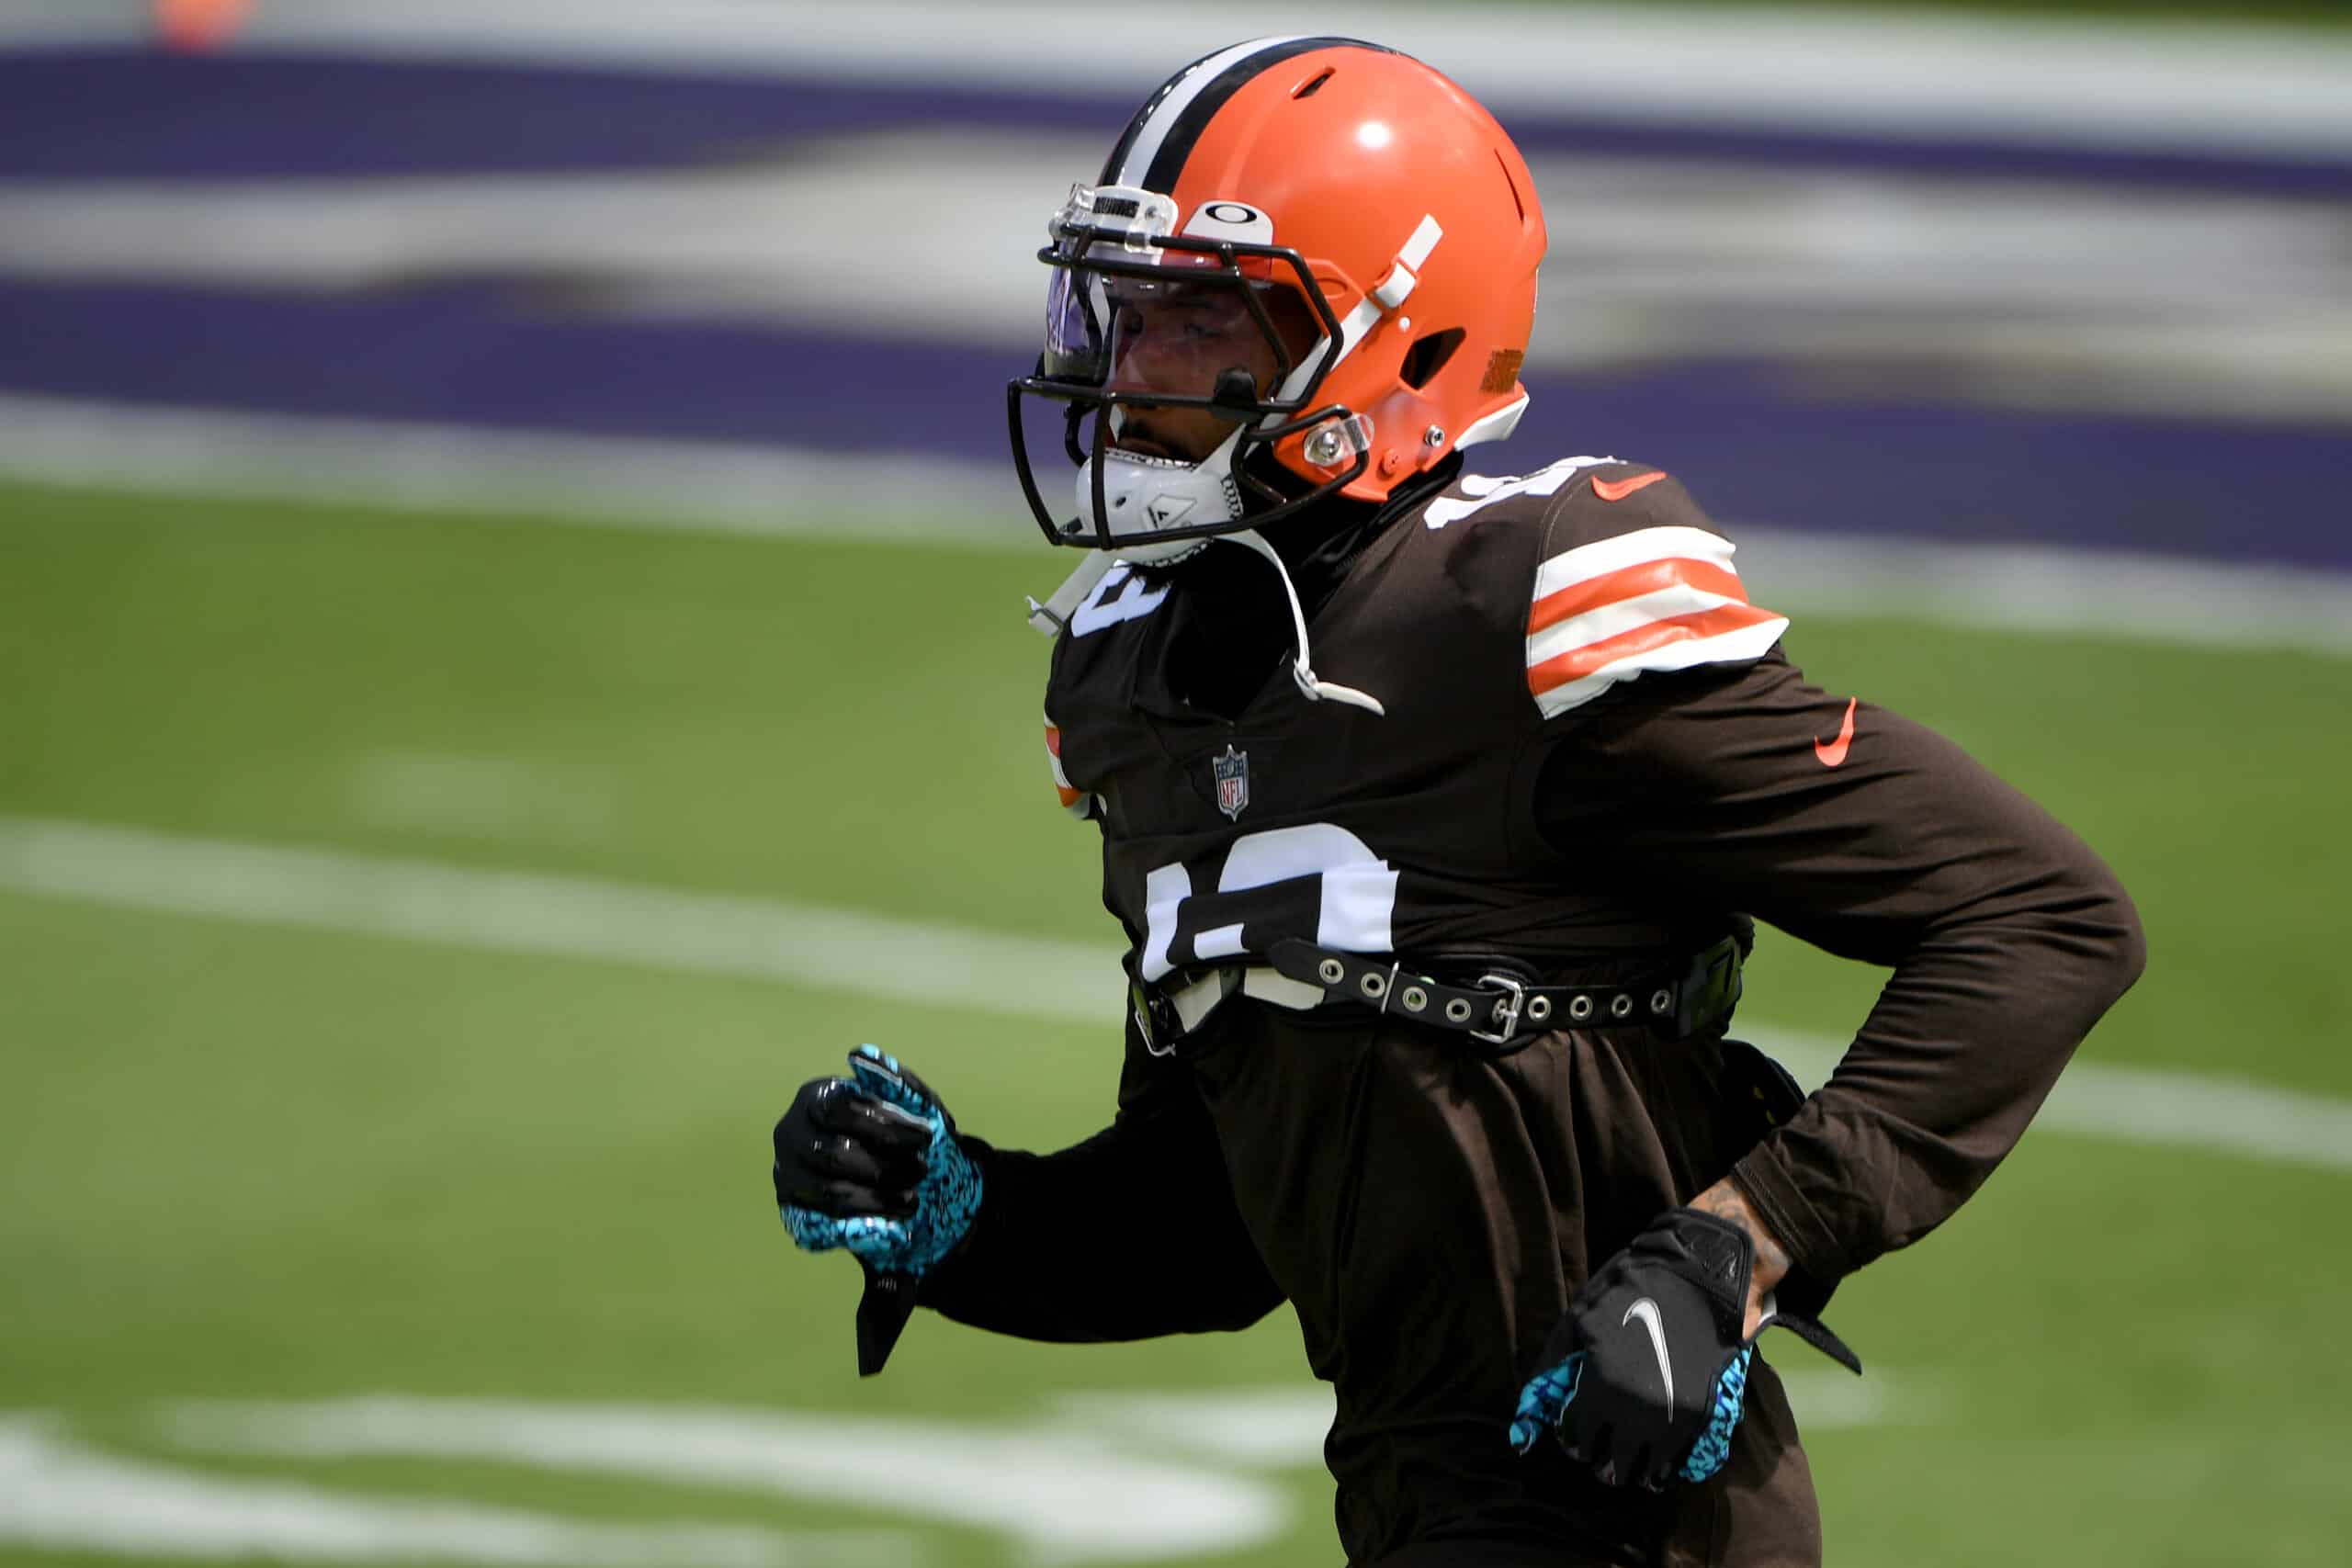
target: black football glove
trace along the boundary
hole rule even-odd
[[[912,1311],[915,1282],[967,1234],[981,1200],[982,1179],[957,1139],[953,1121],[924,1082],[879,1050],[867,1044],[850,1055],[851,1077],[811,1080],[774,1128],[772,1179],[779,1212],[796,1245],[807,1251],[848,1250],[864,1266],[867,1289],[857,1314],[860,1373],[877,1372]]]
[[[772,1178],[778,1210],[798,1209],[831,1217],[903,1216],[912,1212],[932,1134],[928,1122],[862,1090],[851,1077],[827,1077],[808,1081],[774,1128]]]
[[[1524,1454],[1546,1429],[1555,1429],[1568,1455],[1589,1466],[1602,1482],[1662,1489],[1670,1480],[1704,1481],[1724,1466],[1740,1414],[1754,1341],[1742,1336],[1753,1260],[1753,1242],[1741,1226],[1690,1208],[1669,1210],[1589,1279],[1547,1341],[1541,1370],[1522,1387],[1510,1439]],[[1861,1366],[1851,1351],[1818,1323],[1773,1314],[1768,1303],[1765,1324],[1783,1323],[1859,1374]]]

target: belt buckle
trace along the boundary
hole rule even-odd
[[[1505,974],[1490,972],[1479,976],[1476,986],[1499,987],[1503,995],[1501,1005],[1495,1010],[1500,1014],[1500,1029],[1498,1033],[1474,1028],[1467,1031],[1472,1038],[1487,1043],[1508,1044],[1518,1031],[1526,999],[1526,986],[1517,979]]]
[[[1132,1018],[1148,1055],[1155,1058],[1171,1057],[1182,1032],[1171,1007],[1156,988],[1131,979],[1129,999]]]
[[[1196,1032],[1224,1002],[1243,990],[1247,968],[1222,964],[1173,987],[1131,982],[1135,1014],[1148,1054],[1159,1059],[1176,1055],[1181,1042]]]

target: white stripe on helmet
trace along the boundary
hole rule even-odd
[[[1139,130],[1124,161],[1104,184],[1141,186],[1170,130],[1202,91],[1229,67],[1262,51],[1292,42],[1309,35],[1288,35],[1250,40],[1228,48],[1200,62],[1154,111]]]

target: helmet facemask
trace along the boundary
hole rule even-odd
[[[1137,562],[1171,560],[1199,548],[1209,538],[1260,525],[1335,493],[1364,472],[1370,455],[1365,423],[1341,404],[1316,407],[1313,397],[1340,355],[1341,330],[1307,261],[1295,250],[1272,244],[1271,220],[1241,202],[1207,202],[1178,235],[1171,198],[1136,188],[1079,186],[1048,227],[1052,241],[1037,255],[1053,268],[1044,350],[1035,375],[1012,382],[1008,401],[1016,468],[1034,514],[1052,543],[1111,550]],[[1024,396],[1059,403],[1064,449],[1078,468],[1075,516],[1057,521],[1042,500],[1023,422]],[[1305,461],[1322,477],[1305,487],[1269,482],[1293,470],[1271,461],[1272,445],[1305,433]]]

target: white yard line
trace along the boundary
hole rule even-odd
[[[2118,1066],[2093,1059],[2072,1063],[2035,1119],[2034,1129],[2148,1145],[2185,1148],[2352,1173],[2352,1102],[2228,1077]],[[1839,1042],[1763,1025],[1744,1025],[1739,1032],[1787,1066],[1810,1089],[1828,1079],[1843,1044]]]
[[[383,1395],[301,1404],[193,1404],[166,1411],[165,1430],[175,1440],[203,1450],[290,1457],[428,1456],[484,1461],[796,1497],[1000,1533],[1016,1545],[1019,1562],[1137,1562],[1216,1555],[1268,1540],[1288,1526],[1291,1511],[1284,1491],[1245,1474],[1162,1456],[1123,1453],[1100,1432],[1019,1424],[959,1422],[727,1407],[563,1404]]]
[[[914,1541],[902,1530],[785,1533],[763,1529],[703,1524],[620,1525],[475,1504],[363,1496],[287,1481],[231,1476],[106,1454],[77,1442],[42,1417],[0,1414],[0,1542],[53,1551],[204,1560],[356,1562],[447,1562],[560,1568],[913,1568]]]
[[[0,393],[0,475],[38,482],[153,493],[304,500],[439,513],[507,511],[542,523],[673,532],[894,541],[1029,553],[1038,560],[1041,593],[1057,575],[1003,465],[899,455],[842,457],[810,451],[680,441],[494,432],[452,426],[120,405]],[[1758,600],[1783,613],[1894,613],[1928,624],[2098,636],[2169,644],[2352,653],[2352,578],[2290,569],[2100,551],[1853,537],[1736,525],[1743,572]]]
[[[1327,1384],[1295,1383],[1177,1393],[1086,1391],[1062,1394],[1039,1416],[991,1420],[914,1419],[729,1406],[560,1404],[384,1394],[301,1402],[198,1402],[159,1404],[150,1417],[156,1437],[191,1453],[301,1460],[415,1457],[515,1466],[860,1506],[904,1520],[990,1531],[1009,1541],[1014,1561],[1046,1563],[1192,1559],[1256,1546],[1292,1528],[1293,1496],[1268,1471],[1317,1471],[1335,1405]],[[0,1541],[78,1551],[208,1558],[297,1556],[325,1561],[438,1561],[616,1568],[908,1568],[925,1560],[920,1538],[904,1529],[787,1532],[697,1524],[621,1526],[465,1503],[361,1496],[305,1483],[212,1472],[108,1454],[75,1438],[55,1416],[0,1411]],[[1936,1419],[1943,1401],[1911,1380],[1800,1368],[1781,1374],[1808,1431]]]
[[[1724,530],[1738,541],[1741,570],[1756,602],[1783,613],[1893,615],[1915,624],[2182,646],[2352,655],[2352,576],[2296,568],[2088,549],[1819,534],[1741,525],[1735,515]]]
[[[584,877],[478,870],[426,862],[290,849],[58,821],[0,817],[0,887],[31,895],[203,918],[425,942],[458,948],[594,960],[679,972],[761,979],[944,1006],[1091,1023],[1118,1017],[1124,988],[1115,961],[1098,948],[924,924],[780,899],[684,892]]]
[[[1039,84],[1078,83],[1114,96],[1137,98],[1180,62],[1242,38],[1332,30],[1406,49],[1454,75],[1502,113],[1566,109],[1634,119],[1895,135],[1962,134],[2000,141],[2131,150],[2234,150],[2328,158],[2352,152],[2352,41],[2332,32],[2212,23],[1883,14],[1826,6],[1744,11],[1664,6],[1483,6],[1359,0],[1341,16],[1298,0],[1182,0],[1122,14],[1115,47],[1107,47],[1093,13],[1072,5],[885,1],[835,6],[757,0],[505,0],[492,7],[472,0],[307,0],[259,6],[232,49],[703,72],[782,72],[1036,91]],[[17,0],[0,7],[0,46],[119,44],[145,37],[144,6],[75,0]]]
[[[113,404],[0,393],[0,474],[35,482],[164,493],[200,493],[374,505],[430,513],[515,510],[545,521],[694,533],[906,537],[1007,548],[1044,549],[1035,525],[1019,521],[1020,495],[1009,470],[904,454],[842,457],[813,451],[658,439],[497,432],[472,427]]]
[[[618,964],[671,971],[782,981],[819,989],[1109,1028],[1119,1019],[1124,992],[1114,953],[1102,947],[926,924],[778,899],[684,892],[580,876],[490,871],[327,851],[294,849],[52,819],[0,817],[0,890],[112,908]],[[2182,1074],[2084,1061],[2069,1070],[2036,1122],[2041,1130],[2352,1172],[2352,1102],[2215,1076]],[[1826,1078],[1840,1044],[1819,1036],[1747,1030],[1811,1083]]]
[[[1305,1470],[1321,1466],[1323,1441],[1336,1413],[1331,1387],[1320,1383],[1190,1393],[1083,1391],[1061,1394],[1055,1406],[1070,1423],[1148,1451],[1190,1454],[1246,1467],[1274,1465]],[[1915,1424],[1938,1418],[1946,1405],[1934,1385],[1874,1365],[1861,1380],[1836,1368],[1775,1365],[1804,1432],[1903,1422]]]
[[[983,1421],[873,1417],[751,1407],[564,1404],[383,1394],[296,1403],[204,1402],[158,1405],[151,1420],[157,1436],[187,1452],[298,1460],[412,1457],[476,1461],[861,1506],[906,1520],[990,1531],[1009,1540],[1014,1561],[1046,1563],[1186,1560],[1261,1545],[1293,1526],[1292,1495],[1266,1471],[1316,1471],[1335,1406],[1328,1385],[1306,1383],[1185,1393],[1086,1392],[1063,1394],[1040,1416]],[[216,1473],[105,1453],[74,1438],[53,1416],[0,1412],[0,1541],[76,1551],[208,1558],[297,1556],[325,1561],[440,1561],[617,1568],[911,1568],[925,1558],[907,1529],[783,1532],[705,1525],[619,1526],[472,1504],[359,1496],[310,1484]],[[1888,1379],[1800,1369],[1781,1373],[1809,1431],[1933,1418],[1941,1402],[1905,1381],[1891,1398]]]

